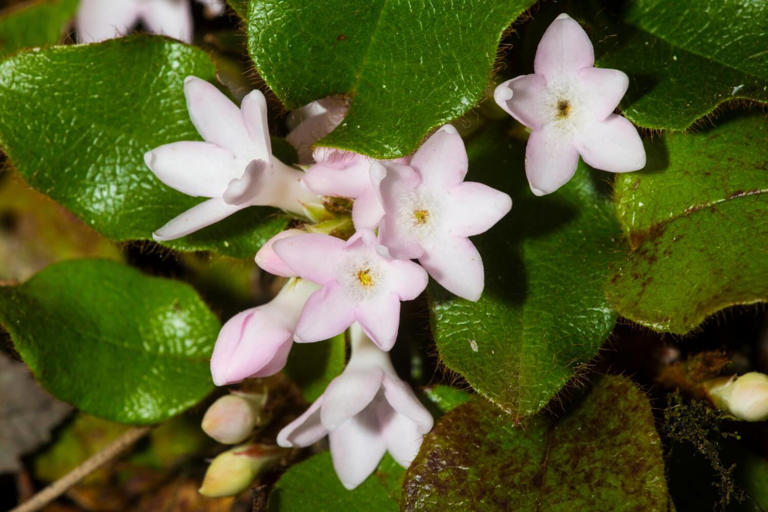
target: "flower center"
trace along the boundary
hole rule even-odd
[[[429,219],[429,211],[425,209],[418,209],[413,211],[413,219],[417,225],[423,225],[427,223]]]
[[[569,115],[571,111],[571,106],[570,102],[566,99],[559,99],[557,103],[557,111],[556,116],[558,120],[566,119]]]
[[[369,288],[374,285],[374,281],[373,277],[369,268],[365,268],[357,271],[356,277],[360,284],[365,288]]]
[[[339,276],[338,281],[344,290],[346,294],[352,301],[357,302],[364,300],[369,297],[376,295],[382,287],[386,287],[386,276],[381,264],[375,255],[358,253],[356,254],[350,254],[339,270]]]

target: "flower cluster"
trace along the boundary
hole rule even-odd
[[[393,160],[378,160],[351,152],[312,146],[341,122],[348,108],[342,99],[326,98],[293,113],[294,127],[287,139],[296,147],[306,172],[286,165],[272,155],[264,96],[257,90],[247,95],[239,108],[213,85],[190,76],[184,86],[190,118],[204,142],[177,141],[147,152],[145,162],[160,180],[185,194],[209,198],[163,226],[154,235],[159,241],[182,237],[251,205],[278,207],[306,221],[315,220],[329,196],[351,199],[354,234],[347,239],[294,227],[275,236],[254,257],[263,270],[289,279],[273,301],[235,315],[221,329],[210,364],[215,384],[228,385],[247,378],[272,376],[284,367],[293,343],[317,343],[347,331],[352,350],[349,364],[310,408],[277,435],[282,447],[308,446],[328,436],[335,470],[346,488],[357,486],[374,470],[386,450],[404,467],[411,463],[433,418],[393,369],[388,353],[397,340],[401,302],[416,299],[426,288],[429,276],[452,293],[471,302],[480,299],[484,286],[483,260],[469,237],[485,232],[509,212],[513,203],[507,194],[480,183],[465,181],[469,163],[463,140],[453,125],[446,125],[434,132],[412,156]],[[534,194],[553,192],[574,174],[579,153],[592,166],[619,172],[642,167],[645,157],[637,131],[623,118],[612,112],[627,86],[626,76],[619,71],[595,69],[591,43],[577,23],[563,14],[550,27],[539,44],[534,73],[501,84],[494,95],[504,109],[532,129],[526,156],[526,169]],[[238,443],[248,428],[216,434]]]

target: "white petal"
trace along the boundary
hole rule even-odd
[[[252,158],[269,161],[271,157],[271,141],[268,128],[267,107],[266,100],[262,92],[258,90],[253,90],[243,98],[241,105],[241,114],[250,138],[251,150],[253,154]]]
[[[548,27],[538,45],[534,63],[534,73],[546,76],[548,82],[564,74],[574,73],[583,68],[594,66],[594,52],[592,44],[588,36],[579,23],[565,14],[561,14]]]
[[[264,160],[263,155],[257,154],[251,141],[250,135],[245,125],[241,111],[236,105],[213,85],[206,81],[190,75],[185,79],[184,88],[190,118],[200,134],[206,141],[227,149],[241,158],[249,161],[260,157]]]
[[[462,182],[467,171],[468,161],[465,147],[461,137],[452,125],[445,125],[426,140],[411,158],[410,165],[418,171],[424,183],[431,189],[439,193],[443,189]]]
[[[450,190],[449,195],[450,207],[447,213],[449,233],[453,236],[465,237],[480,234],[488,230],[509,212],[512,206],[512,201],[509,195],[486,185],[474,182],[465,182]]]
[[[499,106],[521,123],[536,130],[550,120],[546,102],[547,89],[544,77],[540,75],[530,74],[516,77],[501,84],[494,90],[494,99]]]
[[[145,163],[160,180],[167,185],[187,195],[206,197],[217,197],[223,194],[231,180],[235,179],[242,175],[244,170],[244,162],[237,159],[233,153],[216,145],[204,142],[190,141],[182,141],[164,145],[147,152],[144,157]]]
[[[581,98],[582,108],[588,110],[595,119],[604,120],[613,112],[626,92],[629,82],[628,76],[623,72],[615,69],[597,68],[583,68],[578,74],[579,88],[581,92]]]
[[[366,408],[373,400],[380,389],[384,375],[381,369],[373,367],[363,371],[346,371],[332,381],[323,394],[324,398],[321,414],[321,421],[326,428],[331,431]]]
[[[247,204],[243,205],[230,205],[220,198],[213,198],[205,201],[177,216],[155,232],[153,236],[156,241],[165,241],[177,239],[204,228],[225,218],[248,206]]]
[[[81,0],[76,16],[77,40],[81,43],[97,42],[127,34],[129,30],[137,21],[139,14],[139,8],[136,0],[107,1],[103,0]]]
[[[642,169],[646,163],[646,155],[642,141],[635,127],[627,120],[621,116],[613,114],[604,121],[596,123],[577,136],[576,147],[586,163],[595,168],[612,172],[628,172]]]
[[[378,419],[373,408],[369,408],[343,424],[335,430],[329,433],[330,448],[334,467],[343,485],[348,489],[353,489],[363,482],[377,467],[386,450],[386,445],[379,429]]]
[[[390,375],[385,376],[382,386],[387,403],[398,413],[408,418],[416,424],[420,433],[425,434],[431,430],[434,422],[433,417],[415,395],[409,385],[398,378]]]
[[[409,466],[418,453],[423,440],[423,435],[419,430],[417,424],[407,417],[394,411],[392,408],[385,404],[380,404],[377,411],[382,433],[388,450],[395,460],[401,465],[406,468]]]
[[[562,134],[556,126],[548,125],[541,129],[532,132],[527,143],[525,162],[526,173],[531,189],[535,195],[541,196],[553,192],[569,181],[574,174],[578,164],[578,152],[574,146],[570,137]]]
[[[431,247],[419,258],[419,262],[437,282],[449,291],[468,300],[475,301],[479,299],[484,287],[484,272],[482,260],[480,254],[469,239],[460,237],[445,237]]]
[[[289,126],[293,125],[285,139],[297,150],[300,164],[308,164],[313,162],[312,146],[335,129],[343,120],[347,110],[347,104],[343,98],[335,97],[330,97],[315,101],[291,113],[288,120]]]
[[[178,1],[166,1],[150,1],[141,3],[141,16],[146,24],[150,32],[175,38],[188,43],[192,43],[192,28],[193,22],[191,9],[188,0]]]
[[[328,432],[322,424],[320,420],[320,409],[323,402],[323,397],[321,396],[301,415],[279,432],[277,438],[277,444],[282,447],[305,447],[313,444],[326,436]]]

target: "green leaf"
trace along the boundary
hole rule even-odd
[[[346,94],[353,98],[345,122],[320,143],[378,157],[395,157],[411,153],[430,130],[462,115],[481,99],[487,86],[502,31],[532,4],[533,0],[455,0],[448,6],[402,0],[308,2],[303,0],[250,0],[248,17],[249,52],[261,76],[288,108],[295,108],[314,100],[334,94]]]
[[[495,128],[467,142],[470,160],[468,180],[484,182],[513,196],[513,209],[500,223],[475,241],[485,264],[486,286],[482,299],[473,303],[453,296],[436,285],[429,287],[433,317],[433,330],[442,363],[461,374],[474,389],[516,417],[533,414],[540,410],[577,371],[581,365],[593,357],[613,327],[616,315],[606,303],[603,290],[611,270],[620,257],[620,233],[612,206],[600,189],[599,180],[608,179],[608,175],[590,172],[582,165],[571,182],[556,193],[545,197],[535,197],[530,193],[523,171],[524,146]]]
[[[340,482],[333,468],[330,453],[323,452],[293,466],[280,478],[270,495],[268,509],[272,512],[337,512],[341,510],[363,510],[367,512],[397,512],[402,481],[405,471],[387,454],[375,473],[359,486],[350,492]]]
[[[328,340],[317,343],[298,343],[293,345],[284,372],[299,386],[303,398],[308,402],[312,402],[322,394],[331,380],[341,374],[346,364],[346,342],[344,332]]]
[[[768,259],[764,256],[768,242],[768,143],[768,123],[762,114],[728,120],[715,128],[697,134],[670,134],[657,140],[648,148],[649,164],[645,171],[617,176],[614,199],[619,220],[632,250],[609,283],[606,293],[609,301],[621,315],[653,329],[683,334],[696,327],[708,316],[728,306],[768,300]]]
[[[213,389],[209,369],[209,360],[220,323],[189,286],[175,281],[145,276],[133,268],[107,260],[76,260],[51,265],[20,286],[0,289],[0,322],[8,331],[16,349],[43,386],[57,397],[92,415],[117,422],[143,424],[154,423],[172,416],[197,403]]]
[[[575,401],[576,408],[558,421],[539,416],[523,428],[514,426],[509,417],[484,400],[476,399],[445,415],[424,441],[420,453],[407,471],[403,487],[402,510],[473,510],[496,511],[517,510],[556,511],[589,510],[631,511],[640,510],[666,511],[669,506],[660,442],[648,400],[630,381],[622,377],[603,377],[582,401]]]
[[[626,23],[609,29],[599,21],[594,22],[592,37],[596,41],[599,66],[623,69],[630,77],[630,88],[621,105],[623,114],[634,123],[644,127],[680,130],[686,129],[699,118],[708,114],[723,102],[740,99],[768,102],[768,2],[756,2],[752,0],[702,0],[682,2],[671,2],[667,0],[638,0],[628,3],[624,17]]]
[[[161,183],[144,164],[143,153],[162,144],[183,140],[200,140],[189,119],[183,93],[183,79],[190,74],[213,81],[215,70],[206,52],[163,37],[135,36],[91,45],[58,47],[16,55],[0,65],[0,143],[14,164],[30,185],[57,200],[102,234],[116,240],[149,239],[152,232],[180,213],[202,201],[177,192]],[[287,224],[286,219],[265,208],[248,208],[222,222],[167,245],[180,250],[212,250],[235,257],[251,258],[263,243]]]
[[[78,0],[36,0],[12,6],[0,12],[0,57],[4,57],[12,54],[22,48],[31,47],[39,47],[57,43],[61,38],[64,31],[75,15],[78,5]]]

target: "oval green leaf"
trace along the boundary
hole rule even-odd
[[[18,4],[0,11],[0,58],[9,55],[22,48],[43,46],[58,43],[64,31],[74,17],[80,0],[35,0],[35,1]]]
[[[16,349],[41,384],[52,394],[86,412],[102,418],[123,423],[146,424],[157,422],[179,413],[205,397],[213,388],[209,370],[209,359],[220,326],[218,321],[190,286],[179,282],[146,276],[137,270],[119,263],[106,260],[75,260],[49,266],[22,285],[0,289],[0,322],[8,331]]]

